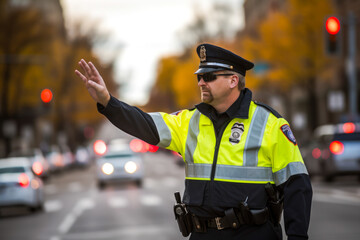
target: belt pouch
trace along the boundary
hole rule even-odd
[[[265,209],[255,210],[250,210],[250,211],[252,215],[252,219],[254,224],[257,225],[261,225],[265,223],[269,218],[269,212],[267,208],[263,208]]]
[[[225,215],[226,221],[229,223],[227,224],[233,228],[238,228],[240,227],[240,223],[237,217],[233,208],[231,208],[226,210],[225,211]]]

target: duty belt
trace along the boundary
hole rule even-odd
[[[234,229],[238,228],[242,225],[248,224],[249,225],[260,225],[266,223],[269,219],[269,211],[267,207],[259,210],[249,210],[246,212],[240,209],[236,209],[232,208],[225,211],[225,216],[212,218],[202,218],[192,214],[192,221],[194,225],[194,232],[206,232],[206,228],[213,228],[219,230],[230,228],[234,228]]]

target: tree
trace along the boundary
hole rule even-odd
[[[314,129],[317,122],[316,117],[316,97],[314,84],[317,75],[324,71],[327,61],[323,52],[323,27],[325,16],[331,14],[333,10],[331,4],[326,0],[318,0],[309,2],[298,0],[289,0],[284,12],[270,12],[266,19],[260,23],[257,34],[250,36],[251,35],[236,40],[242,42],[241,46],[247,56],[257,62],[261,62],[265,63],[271,68],[261,76],[249,75],[248,82],[257,82],[258,86],[264,83],[276,84],[276,86],[281,86],[283,92],[289,92],[289,89],[295,86],[302,88],[309,96],[308,113],[310,129]]]

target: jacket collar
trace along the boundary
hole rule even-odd
[[[250,104],[252,99],[252,92],[247,88],[245,88],[245,89],[241,91],[240,95],[236,101],[226,110],[225,114],[226,114],[231,118],[237,118],[248,119],[249,111]],[[194,106],[203,114],[209,117],[212,114],[216,113],[216,111],[214,107],[206,103],[201,103]]]

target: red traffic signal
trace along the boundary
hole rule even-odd
[[[329,34],[333,35],[337,34],[340,30],[340,20],[339,22],[338,18],[334,17],[329,17],[326,21],[326,29]]]
[[[49,89],[45,89],[41,91],[41,98],[42,102],[47,103],[48,103],[52,100],[53,96],[52,91]]]
[[[324,29],[325,50],[328,55],[331,56],[339,55],[341,52],[342,38],[341,29],[341,25],[339,20],[337,17],[331,16],[326,19]]]

